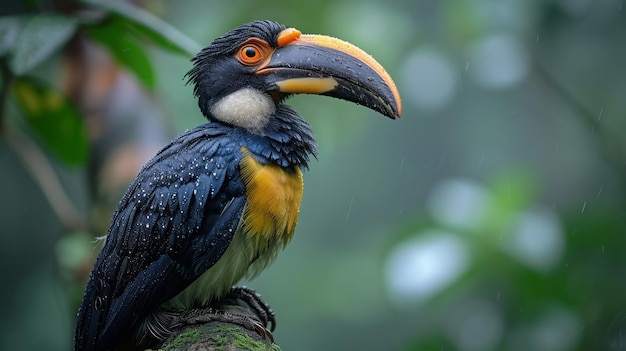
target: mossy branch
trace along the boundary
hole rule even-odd
[[[199,351],[238,350],[261,351],[280,351],[280,347],[274,343],[269,332],[265,335],[261,335],[254,330],[250,330],[238,324],[220,321],[212,321],[204,324],[190,325],[175,329],[168,339],[164,341],[159,350],[168,351]],[[219,307],[220,311],[242,315],[248,317],[262,325],[261,319],[256,314],[248,303],[241,299],[230,299],[222,302]]]
[[[208,322],[210,323],[194,326],[188,326],[175,331],[165,342],[159,350],[167,351],[192,350],[196,351],[203,350],[239,350],[262,351],[279,351],[280,347],[267,338],[263,338],[255,332],[234,324],[221,322]]]

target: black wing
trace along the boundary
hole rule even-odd
[[[75,336],[75,350],[106,350],[130,335],[139,322],[158,306],[178,294],[218,260],[226,249],[239,222],[245,202],[244,186],[238,174],[238,166],[241,154],[238,144],[226,135],[226,127],[211,123],[194,129],[173,140],[144,167],[130,186],[114,214],[105,244],[92,270],[79,311]]]

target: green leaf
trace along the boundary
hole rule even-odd
[[[71,103],[57,90],[41,82],[27,78],[17,78],[12,85],[12,92],[26,121],[35,133],[56,157],[70,165],[82,165],[87,161],[88,153],[88,140],[84,120]]]
[[[115,0],[114,1],[92,0],[81,0],[83,3],[101,8],[119,16],[137,33],[151,40],[164,49],[190,56],[194,56],[201,48],[200,45],[171,25],[150,13],[127,2]]]
[[[86,28],[88,35],[94,40],[105,46],[117,61],[122,65],[126,67],[137,76],[138,79],[147,87],[151,89],[155,88],[155,76],[153,67],[147,55],[141,45],[121,26],[115,21],[110,21],[102,25],[92,26]]]
[[[10,62],[10,67],[16,75],[21,75],[29,71],[39,64],[47,59],[63,46],[71,37],[75,32],[78,26],[78,22],[74,18],[56,15],[40,14],[32,17],[25,25],[18,37],[13,56]]]
[[[4,56],[11,51],[14,47],[18,36],[22,28],[23,22],[20,17],[16,16],[9,16],[0,18],[0,57]]]

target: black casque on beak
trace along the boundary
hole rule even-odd
[[[257,68],[256,74],[265,78],[267,84],[274,85],[276,91],[286,94],[302,93],[321,94],[346,100],[365,106],[393,119],[401,116],[402,110],[400,95],[392,79],[382,66],[368,54],[354,45],[333,37],[318,35],[302,35],[296,29],[288,28],[280,33],[277,40],[278,46],[267,60]]]

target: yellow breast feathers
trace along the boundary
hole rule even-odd
[[[302,173],[299,167],[295,166],[292,171],[288,171],[279,166],[262,164],[253,158],[249,150],[245,146],[242,150],[243,157],[240,163],[241,175],[246,188],[247,202],[243,218],[243,232],[250,237],[256,236],[257,241],[264,241],[269,244],[280,239],[285,246],[293,236],[298,219],[298,214],[303,192],[303,180]]]

